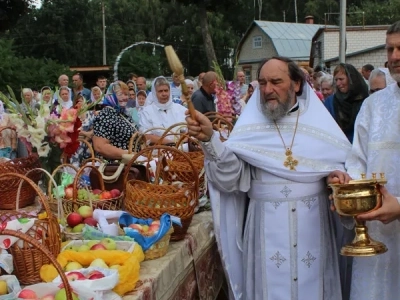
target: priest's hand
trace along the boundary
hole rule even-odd
[[[205,116],[196,110],[195,113],[195,121],[190,114],[188,109],[185,114],[186,114],[186,120],[188,128],[188,133],[189,135],[194,137],[201,141],[206,142],[210,141],[211,138],[213,134],[213,129],[211,121]]]
[[[376,220],[380,221],[385,224],[387,224],[399,218],[400,216],[400,205],[398,199],[391,194],[387,191],[386,187],[380,185],[380,190],[382,194],[382,207],[374,211],[368,213],[362,214],[357,216],[357,219],[361,221],[369,221]]]
[[[328,185],[331,184],[343,184],[347,183],[352,179],[349,175],[348,173],[337,170],[331,172],[327,178],[326,180]],[[333,197],[331,193],[329,196],[329,198],[332,202],[331,203],[331,210],[335,212],[335,208],[333,204]]]

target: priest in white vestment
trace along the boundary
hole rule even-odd
[[[360,179],[362,172],[371,178],[371,173],[379,173],[384,172],[388,182],[383,190],[383,203],[382,208],[370,213],[358,216],[362,220],[368,221],[367,225],[371,238],[384,243],[389,250],[385,253],[371,257],[354,257],[353,264],[351,290],[351,300],[395,300],[400,299],[400,203],[400,120],[400,38],[400,22],[396,22],[387,30],[386,45],[388,60],[388,66],[392,77],[397,83],[392,84],[384,89],[373,94],[364,101],[355,123],[355,134],[351,153],[346,163],[346,167],[350,176],[355,179]]]
[[[271,58],[260,67],[258,78],[259,84],[226,143],[221,143],[217,134],[213,134],[210,121],[197,111],[194,119],[187,117],[189,133],[201,140],[206,157],[205,166],[209,184],[215,231],[220,252],[229,283],[231,299],[268,300],[342,300],[338,266],[338,252],[335,244],[332,221],[327,192],[326,178],[333,170],[344,170],[344,163],[351,144],[306,81],[302,72],[295,63],[286,58]]]
[[[152,95],[153,100],[151,104],[144,107],[140,116],[140,131],[145,133],[147,139],[152,143],[158,143],[161,136],[167,128],[177,123],[185,122],[185,114],[186,108],[179,104],[173,103],[169,83],[165,77],[160,76],[154,79],[152,86],[151,97]],[[174,138],[170,136],[163,140],[163,143],[167,143],[174,142]],[[149,130],[153,128],[155,130]]]

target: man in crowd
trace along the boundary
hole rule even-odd
[[[105,94],[106,94],[107,85],[107,81],[106,77],[105,77],[101,75],[97,77],[96,85],[100,88],[102,93]]]
[[[246,85],[245,82],[245,75],[243,71],[238,71],[237,74],[237,80],[240,84],[240,98],[241,98],[246,95],[248,87],[247,83]]]
[[[149,90],[148,92],[147,87],[146,78],[144,77],[138,77],[136,83],[137,89],[138,91],[142,90],[146,91],[147,94],[149,94]]]
[[[355,124],[355,131],[352,149],[346,164],[347,171],[352,178],[357,179],[361,178],[361,173],[365,173],[370,178],[372,173],[384,173],[388,183],[380,189],[383,195],[382,207],[372,212],[361,215],[357,219],[364,221],[369,221],[367,225],[371,237],[385,244],[389,250],[385,253],[370,257],[354,257],[353,264],[350,300],[378,299],[383,300],[399,299],[400,291],[400,261],[398,257],[400,252],[400,180],[399,147],[400,133],[398,129],[400,122],[400,67],[400,22],[398,21],[388,28],[386,38],[386,45],[388,61],[388,66],[391,76],[398,84],[392,84],[380,91],[374,93],[364,101]],[[343,181],[344,174],[336,179]]]
[[[305,80],[302,70],[288,58],[276,57],[262,63],[258,72],[260,90],[256,90],[236,124],[228,140],[222,143],[214,132],[210,121],[198,111],[193,118],[187,116],[189,134],[201,141],[205,156],[205,170],[208,177],[216,237],[228,278],[231,298],[254,300],[321,299],[342,300],[338,266],[338,254],[335,247],[333,226],[329,210],[325,178],[336,169],[344,170],[344,161],[351,146],[346,137]]]
[[[203,76],[203,80],[202,85],[199,90],[195,91],[192,95],[191,99],[196,109],[203,114],[210,112],[215,112],[216,110],[214,101],[216,101],[214,97],[216,85],[217,75],[215,72],[209,71]]]
[[[67,75],[63,74],[59,76],[58,81],[59,87],[64,86],[68,86],[69,82],[69,79]]]
[[[129,73],[128,76],[128,81],[132,81],[136,83],[138,78],[138,75],[134,73]]]
[[[367,64],[363,66],[361,72],[365,80],[368,81],[369,79],[370,73],[371,75],[372,70],[374,70],[374,66],[370,64]]]
[[[172,81],[170,85],[171,89],[172,100],[173,99],[180,99],[182,94],[182,87],[178,76],[174,73],[172,75]]]
[[[72,76],[73,88],[73,99],[76,95],[80,94],[87,100],[85,101],[90,101],[90,94],[91,94],[90,90],[84,87],[83,84],[83,77],[80,73],[76,73]]]

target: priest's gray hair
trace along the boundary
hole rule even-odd
[[[169,89],[170,87],[170,85],[166,78],[162,77],[160,77],[156,79],[154,83],[154,87],[157,88],[158,86],[167,85]]]
[[[259,67],[257,71],[257,79],[259,79],[261,70],[265,63],[269,62],[268,61],[273,59],[278,60],[284,62],[288,65],[289,75],[290,79],[294,82],[298,82],[300,83],[300,87],[298,92],[296,92],[296,96],[298,96],[302,95],[303,91],[304,81],[305,83],[305,77],[304,73],[300,68],[294,61],[287,57],[281,56],[276,56],[269,59],[266,59],[261,62]]]

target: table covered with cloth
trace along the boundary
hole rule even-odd
[[[213,230],[212,215],[210,211],[206,211],[194,215],[193,219],[184,240],[176,242],[170,242],[169,248],[167,254],[160,258],[153,260],[141,262],[140,277],[135,289],[123,297],[123,300],[152,300],[177,299],[181,300],[200,299],[216,299],[224,281],[224,275]]]

